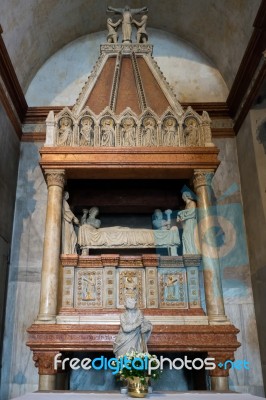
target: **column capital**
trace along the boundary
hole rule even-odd
[[[198,170],[200,169],[196,169],[194,170],[193,181],[193,185],[195,189],[195,191],[198,187],[203,186],[211,186],[212,181],[214,174],[215,171],[212,169],[204,170],[206,169]]]
[[[51,186],[58,186],[62,188],[63,190],[65,183],[65,170],[59,169],[45,169],[45,171],[44,171],[47,184],[48,188]]]
[[[53,350],[55,351],[33,351],[33,360],[35,364],[35,367],[37,367],[39,371],[39,374],[49,375],[53,375],[57,373],[58,372],[54,367],[54,359],[56,355],[60,353],[60,351],[59,351]],[[57,358],[61,360],[61,356]]]

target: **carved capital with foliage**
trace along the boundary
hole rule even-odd
[[[63,190],[65,183],[65,170],[57,169],[59,170],[53,169],[46,169],[45,172],[45,176],[48,188],[51,186],[58,186],[62,188]]]
[[[60,371],[54,369],[54,360],[55,356],[60,352],[56,351],[34,351],[33,354],[33,360],[35,363],[35,367],[37,367],[40,375],[53,375]],[[61,365],[59,364],[58,368]]]
[[[211,186],[212,181],[214,174],[214,170],[194,170],[193,183],[195,190],[196,190],[201,186]]]

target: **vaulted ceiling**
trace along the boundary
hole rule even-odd
[[[148,26],[170,32],[189,42],[206,55],[220,71],[230,89],[253,30],[253,23],[259,7],[261,0],[130,0],[126,2],[121,0],[0,0],[0,23],[3,29],[3,38],[14,66],[21,85],[25,93],[30,82],[38,70],[46,60],[63,46],[85,34],[100,31],[106,29],[106,9],[108,5],[115,7],[123,7],[127,3],[131,8],[147,6],[149,10],[149,17]]]

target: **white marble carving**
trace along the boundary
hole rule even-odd
[[[64,196],[62,208],[62,254],[72,254],[76,253],[76,249],[75,249],[77,241],[77,236],[73,224],[79,225],[79,221],[75,216],[71,210],[69,205],[67,201],[69,199],[69,195],[67,191],[66,193],[65,191]]]
[[[121,123],[121,145],[124,146],[131,147],[136,146],[136,127],[134,119],[129,117],[127,117],[123,119]]]
[[[84,116],[80,121],[80,133],[79,142],[80,146],[93,146],[94,142],[94,123],[91,117],[87,116]]]
[[[179,233],[177,229],[173,230],[162,230],[140,229],[136,229],[125,227],[110,227],[98,229],[86,224],[85,224],[80,227],[78,235],[78,242],[81,247],[82,248],[147,248],[164,247],[179,246],[180,242]]]
[[[192,117],[190,117],[186,119],[184,125],[184,132],[183,130],[185,142],[185,146],[188,147],[194,146],[194,147],[199,145],[199,129],[198,124],[196,119]]]
[[[163,125],[161,131],[162,145],[165,146],[176,146],[178,143],[177,139],[178,129],[176,120],[172,117],[168,117],[163,121]]]
[[[132,21],[133,23],[137,28],[137,33],[136,35],[137,43],[146,43],[148,40],[148,36],[146,30],[147,21],[148,17],[147,15],[143,15],[141,18],[141,21],[139,22],[135,20]]]
[[[115,125],[114,120],[110,117],[106,117],[101,120],[100,135],[100,145],[106,147],[111,147],[115,146]]]
[[[45,146],[54,146],[55,142],[55,121],[54,112],[52,111],[50,111],[47,117],[46,122],[46,137]]]
[[[184,210],[178,212],[177,219],[177,223],[181,222],[183,226],[182,244],[183,248],[183,254],[198,254],[199,252],[196,244],[199,243],[198,235],[197,218],[196,201],[195,203],[193,194],[188,191],[182,193],[182,198],[186,205]]]
[[[138,14],[146,13],[148,11],[147,7],[144,7],[136,9],[131,9],[128,5],[123,8],[114,8],[110,6],[106,9],[108,13],[114,13],[122,16],[122,33],[123,37],[122,41],[125,43],[131,43],[132,29],[132,23],[133,21],[132,16]]]
[[[111,18],[108,18],[107,21],[107,31],[108,29],[107,42],[110,43],[117,43],[118,39],[118,35],[117,31],[119,24],[120,26],[121,20],[121,19],[116,22],[113,22]]]
[[[151,248],[160,247],[175,248],[180,246],[180,238],[178,229],[175,226],[170,229],[169,220],[165,221],[162,216],[161,210],[155,210],[155,217],[153,220],[153,225],[156,229],[137,229],[119,226],[100,228],[101,224],[101,220],[96,218],[99,212],[98,207],[93,207],[89,210],[87,209],[83,209],[83,214],[81,218],[81,225],[78,232],[78,243],[86,255],[88,249],[93,248]]]
[[[142,138],[142,144],[145,148],[146,147],[158,146],[157,129],[157,125],[156,122],[154,118],[149,116],[149,117],[144,118],[143,121],[141,132]]]
[[[113,350],[116,357],[124,355],[129,351],[134,350],[138,352],[147,352],[147,342],[150,336],[152,330],[152,326],[151,322],[146,319],[143,314],[136,306],[136,300],[130,297],[125,299],[125,305],[126,311],[121,315],[120,320],[120,329],[118,334],[115,340]]]
[[[59,120],[59,124],[57,134],[57,142],[58,146],[71,146],[73,142],[73,129],[72,120],[68,116],[64,116]]]

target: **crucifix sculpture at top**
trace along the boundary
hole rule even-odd
[[[125,43],[131,43],[132,27],[132,23],[134,23],[133,19],[132,17],[137,14],[143,14],[148,12],[148,8],[146,7],[139,8],[135,9],[131,9],[128,5],[123,8],[114,8],[110,6],[107,9],[108,14],[110,12],[116,14],[122,15],[122,31],[123,37],[122,41]]]

